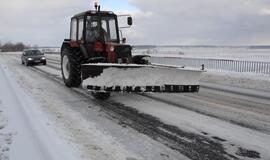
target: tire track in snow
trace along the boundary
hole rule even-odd
[[[233,119],[232,117],[228,117],[216,114],[217,113],[212,113],[206,110],[203,110],[202,107],[200,108],[199,106],[205,106],[202,104],[198,104],[197,100],[201,98],[199,97],[195,98],[191,97],[194,101],[192,101],[193,105],[195,105],[199,107],[195,107],[185,104],[179,104],[178,102],[174,102],[168,99],[164,98],[157,97],[147,94],[138,94],[140,95],[151,99],[157,101],[173,106],[180,108],[183,108],[200,114],[215,118],[231,123],[237,125],[247,128],[260,131],[265,133],[269,134],[270,130],[267,128],[265,128],[265,123],[267,122],[262,121],[260,126],[256,126],[256,125],[241,121],[238,119]],[[191,99],[186,99],[186,100],[191,101]],[[183,99],[187,98],[189,97],[184,97]],[[207,107],[209,106],[204,105]],[[211,107],[208,108],[211,109]],[[182,103],[184,103],[183,101]]]
[[[8,122],[8,118],[4,115],[3,110],[3,106],[1,98],[0,100],[0,159],[3,160],[9,160],[9,154],[10,146],[12,143],[13,139],[16,134],[8,131],[4,131],[5,128]]]

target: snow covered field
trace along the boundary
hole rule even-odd
[[[55,157],[55,159],[117,159],[129,160],[152,159],[162,160],[187,159],[257,159],[270,160],[270,76],[261,75],[213,71],[205,74],[201,81],[202,88],[198,94],[113,94],[109,100],[104,102],[96,100],[82,89],[69,89],[62,84],[59,60],[59,55],[49,55],[48,66],[40,66],[26,67],[20,64],[19,54],[0,54],[0,81],[1,85],[0,96],[0,107],[2,111],[0,115],[0,126],[4,126],[0,131],[0,145],[3,157],[13,159],[26,153],[25,157],[29,156],[36,157],[35,159],[54,159],[47,156]],[[28,142],[30,147],[21,149]],[[22,134],[27,138],[18,138]],[[35,145],[42,147],[30,148]],[[36,138],[29,138],[34,134]],[[13,112],[9,111],[13,108]]]
[[[251,61],[255,61],[270,62],[270,48],[263,48],[241,47],[194,47],[188,46],[186,47],[162,47],[142,48],[138,48],[133,50],[134,54],[145,54],[158,57],[173,57],[192,58],[196,58],[215,59],[225,59],[234,60]]]
[[[184,47],[134,47],[133,50],[133,54],[136,55],[144,54],[156,57],[171,57],[192,58],[216,59],[238,60],[245,61],[247,61],[270,62],[270,48],[256,47],[196,47],[188,46]],[[58,53],[60,52],[60,48],[56,48],[53,53]],[[43,50],[43,48],[40,49]]]

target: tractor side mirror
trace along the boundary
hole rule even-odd
[[[133,23],[132,17],[128,17],[127,19],[127,23],[130,27]]]

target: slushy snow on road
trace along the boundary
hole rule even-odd
[[[45,115],[43,115],[41,111],[36,110],[36,105],[35,101],[28,96],[16,83],[14,77],[10,73],[6,66],[0,65],[0,82],[1,86],[0,91],[0,160],[20,160],[31,160],[29,159],[38,160],[60,160],[58,159],[73,160],[78,159],[75,152],[70,148],[66,147],[68,146],[65,142],[53,135],[54,133],[50,130],[48,126],[46,125],[48,121]]]

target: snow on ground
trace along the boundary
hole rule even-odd
[[[78,152],[79,158],[84,160],[93,159],[106,160],[104,159],[127,160],[154,159],[159,160],[163,160],[165,155],[170,155],[169,159],[189,159],[184,156],[168,148],[144,135],[142,135],[132,129],[124,128],[120,125],[114,122],[100,111],[99,104],[94,103],[94,101],[87,99],[65,87],[63,84],[58,84],[47,78],[32,70],[28,67],[21,65],[18,56],[5,56],[0,58],[0,62],[8,65],[12,73],[16,78],[19,85],[37,101],[39,102],[40,106],[35,106],[39,110],[45,114],[48,118],[50,120],[48,124],[53,131],[55,136],[58,137]],[[49,72],[53,70],[46,66],[40,65],[36,68]],[[60,71],[55,70],[51,76],[60,76]]]
[[[0,116],[0,123],[1,127],[0,134],[0,160],[11,159],[11,160],[24,159],[46,160],[48,159],[53,160],[64,159],[73,160],[77,159],[76,154],[73,150],[68,147],[67,148],[67,144],[56,137],[53,134],[48,128],[46,124],[48,120],[41,112],[35,109],[36,104],[16,83],[10,72],[6,66],[0,65],[0,82],[1,86],[0,95],[0,107],[1,111]]]
[[[166,123],[175,125],[182,129],[201,134],[202,132],[206,132],[210,134],[209,136],[216,136],[227,140],[223,143],[232,154],[236,152],[237,147],[243,147],[252,150],[259,151],[262,159],[269,160],[270,156],[270,138],[269,134],[264,133],[237,125],[215,118],[194,112],[183,108],[179,108],[166,104],[161,103],[147,98],[135,95],[120,95],[111,97],[114,100],[134,108],[142,112],[159,118]],[[57,118],[53,117],[54,121],[53,124],[60,123],[57,128],[67,128],[71,134],[63,133],[63,139],[76,146],[82,150],[82,157],[89,157],[93,158],[106,159],[106,156],[102,155],[104,153],[109,153],[109,157],[114,157],[111,159],[123,159],[128,155],[132,155],[138,159],[138,155],[130,150],[130,146],[126,148],[126,145],[123,145],[124,142],[120,143],[112,137],[108,136],[108,133],[104,131],[94,123],[90,123],[81,117],[78,113],[74,113],[68,108],[69,104],[63,102],[59,103],[59,96],[63,98],[62,92],[66,92],[67,91],[59,88],[49,89],[50,83],[46,83],[47,87],[38,87],[37,77],[30,73],[33,77],[28,77],[22,76],[26,70],[15,69],[13,72],[21,75],[16,77],[21,85],[26,85],[27,90],[35,97],[42,101],[47,102],[39,95],[43,95],[46,99],[50,99],[49,104],[43,106],[43,110],[46,112],[54,112]],[[234,85],[242,87],[260,89],[264,90],[269,89],[269,76],[251,74],[214,71],[211,71],[204,74],[203,82],[219,83],[232,86]],[[40,66],[38,67],[56,74],[54,75],[61,75],[55,71],[50,68],[45,66]],[[70,97],[69,102],[75,105],[78,99]],[[77,107],[86,105],[81,102]],[[246,114],[240,114],[237,116],[242,116]],[[89,137],[82,135],[86,133]],[[85,145],[83,148],[79,143]],[[267,119],[267,116],[261,118]],[[64,131],[57,131],[61,133]],[[19,62],[17,57],[17,63]],[[47,92],[43,90],[48,90]]]
[[[204,82],[214,83],[226,85],[235,86],[246,88],[264,90],[270,90],[270,75],[263,75],[252,73],[244,73],[220,71],[211,70],[207,70],[207,72],[203,73],[203,75],[201,81]]]
[[[261,152],[261,158],[266,160],[270,158],[270,135],[259,132],[226,122],[222,120],[204,115],[182,108],[167,105],[141,96],[132,95],[128,95],[122,94],[124,95],[112,97],[113,100],[118,101],[122,103],[127,106],[131,106],[139,111],[139,112],[146,113],[159,118],[164,122],[168,124],[173,124],[181,129],[195,133],[201,134],[203,132],[208,133],[212,136],[215,136],[227,140],[223,143],[229,152],[236,153],[237,147],[241,146],[250,150],[255,150]]]
[[[38,100],[43,102],[42,106],[35,105],[30,103],[28,106],[33,108],[35,107],[41,112],[45,112],[49,116],[49,112],[53,112],[57,118],[53,117],[49,117],[50,121],[46,121],[53,129],[58,131],[53,135],[56,137],[60,137],[66,144],[63,146],[73,146],[71,151],[66,151],[64,155],[71,158],[59,157],[55,159],[68,159],[73,158],[68,153],[76,152],[80,152],[82,154],[78,157],[73,159],[106,159],[109,157],[116,160],[120,159],[124,159],[127,157],[140,157],[135,155],[132,153],[127,151],[111,137],[108,135],[106,135],[96,127],[94,123],[88,122],[81,118],[81,116],[66,107],[65,108],[65,104],[57,103],[56,100],[60,97],[54,97],[50,95],[43,95],[44,97],[40,97],[42,93],[40,92],[44,89],[34,87],[33,84],[37,86],[41,84],[40,82],[36,82],[36,79],[25,77],[19,77],[22,78],[19,82],[22,85],[28,85],[28,87],[31,87],[32,96],[35,95],[34,97]],[[47,150],[53,149],[49,144],[37,151],[35,147],[29,147],[27,148],[22,146],[14,145],[19,147],[16,151],[20,151],[20,149],[28,149],[28,156],[22,159],[30,159],[31,155],[35,159],[50,159],[54,160],[55,158],[47,156],[52,156],[61,155],[61,151],[54,150],[57,154],[47,155],[43,155],[42,152],[47,152]],[[25,135],[30,137],[28,139],[24,138],[20,138],[20,140],[27,140],[18,144],[29,144],[31,146],[31,140],[29,140],[33,132],[37,132],[38,128],[33,131],[31,129],[32,126],[28,126],[29,130]],[[25,125],[29,123],[35,123],[37,126],[36,121],[42,120],[42,116],[35,116],[28,121],[27,121]],[[86,155],[80,145],[89,145],[90,150]],[[80,139],[73,139],[72,137],[77,135],[83,135],[84,138]],[[39,138],[45,142],[48,136],[43,134]],[[69,134],[58,128],[69,128],[70,132]],[[42,143],[38,141],[34,141],[33,144],[37,146],[42,145]],[[11,153],[12,156],[17,156],[13,159],[17,159],[20,154],[16,153]],[[63,122],[60,119],[69,117],[69,121]],[[31,113],[30,112],[26,117],[30,117],[36,114]],[[8,97],[3,97],[2,99],[6,100]],[[10,118],[14,118],[14,116],[10,114]],[[40,155],[35,156],[36,153],[40,153]],[[75,98],[70,97],[70,101]],[[46,110],[44,110],[44,105],[46,105]],[[76,142],[77,143],[81,144],[76,146]],[[17,88],[15,92],[18,92]],[[71,142],[74,145],[70,145]],[[18,71],[22,73],[21,71],[17,70]],[[60,92],[58,94],[62,94]],[[25,110],[28,108],[24,108]],[[53,143],[51,145],[54,146]]]
[[[45,56],[51,59],[59,61],[61,60],[60,53],[56,54],[45,54]]]
[[[227,141],[223,143],[229,151],[235,153],[238,147],[244,147],[251,150],[256,150],[260,152],[262,159],[269,159],[270,157],[269,151],[270,146],[269,135],[264,133],[258,132],[254,130],[232,124],[228,122],[207,116],[196,113],[185,109],[173,107],[173,106],[170,107],[164,104],[161,104],[153,100],[152,101],[146,98],[132,95],[122,95],[112,97],[115,101],[123,103],[127,106],[135,108],[141,112],[149,114],[159,118],[163,121],[169,124],[173,124],[184,130],[188,130],[197,133],[206,132],[211,134],[209,135],[223,138]],[[203,81],[207,81],[224,84],[231,85],[238,85],[242,87],[250,88],[263,89],[267,89],[269,82],[269,77],[264,75],[259,75],[253,74],[213,71],[211,71],[207,73],[206,72]],[[256,123],[259,124],[258,120]],[[237,112],[235,115],[237,116]],[[268,116],[261,116],[264,117]]]

